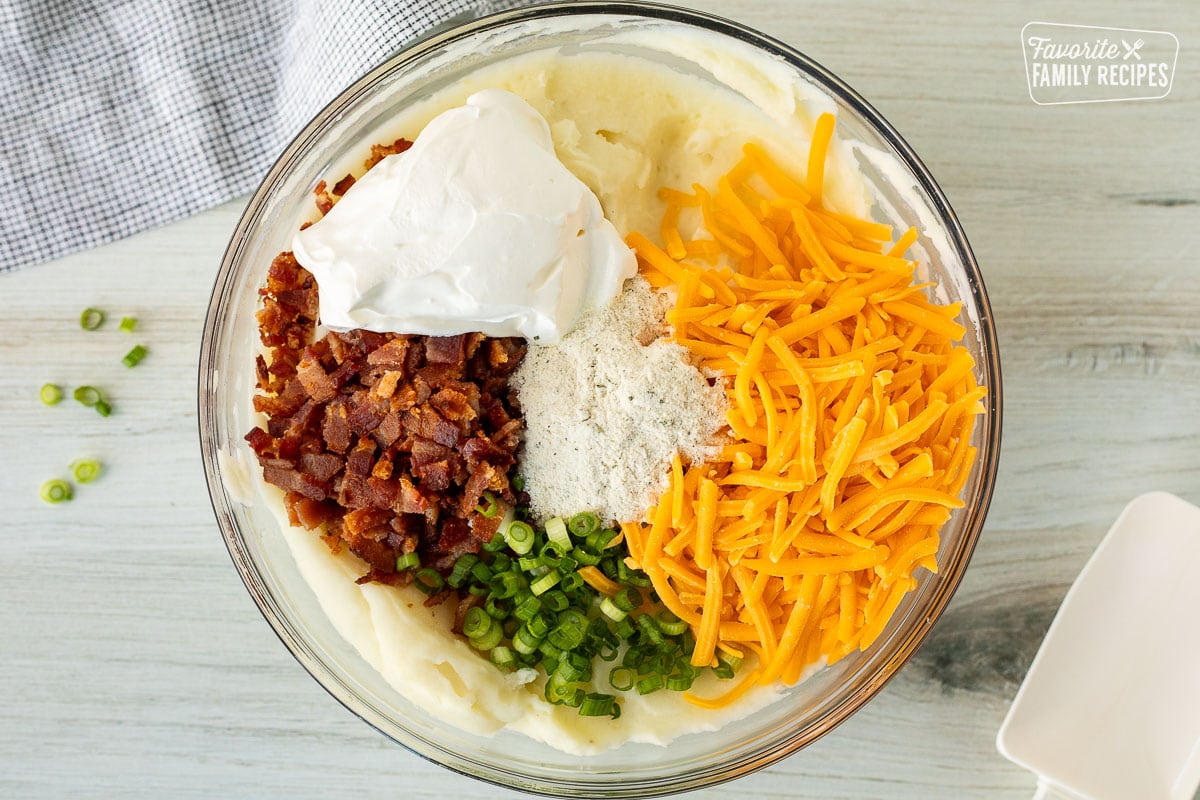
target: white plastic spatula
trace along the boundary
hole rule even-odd
[[[1077,578],[1057,614],[999,732],[996,745],[1005,757],[1039,774],[1037,798],[1080,798],[1088,800],[1192,800],[1200,782],[1200,509],[1166,492],[1139,496],[1127,506]]]

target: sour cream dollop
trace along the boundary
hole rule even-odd
[[[429,122],[406,153],[388,156],[362,176],[321,220],[295,235],[294,256],[318,281],[321,323],[333,330],[360,328],[381,332],[450,335],[476,331],[493,336],[520,336],[545,344],[570,331],[583,310],[606,305],[636,271],[636,259],[605,215],[595,194],[558,160],[547,121],[520,97],[506,90],[488,89],[469,96],[465,105],[445,111]]]

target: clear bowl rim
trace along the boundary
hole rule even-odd
[[[980,269],[961,224],[939,185],[921,159],[890,123],[860,94],[819,63],[792,46],[745,25],[708,13],[664,4],[583,0],[540,4],[487,15],[417,39],[353,82],[309,121],[275,161],[245,207],[225,251],[210,296],[198,363],[197,415],[204,472],[211,503],[228,553],[254,603],[283,645],[319,685],[352,714],[414,754],[451,771],[500,786],[548,796],[621,797],[652,797],[713,786],[758,771],[796,752],[827,734],[869,702],[912,656],[940,618],[963,577],[982,530],[993,494],[999,462],[1003,408],[999,347],[994,319]],[[980,453],[978,490],[958,550],[950,555],[921,623],[914,625],[861,689],[816,722],[734,764],[717,763],[687,774],[644,778],[632,782],[548,779],[516,771],[506,774],[426,740],[445,760],[417,749],[380,726],[357,704],[354,687],[345,684],[309,647],[267,589],[230,513],[218,465],[213,403],[205,403],[208,379],[215,367],[216,325],[238,262],[239,244],[277,182],[289,173],[289,164],[309,147],[311,137],[336,112],[354,104],[356,97],[382,76],[458,39],[530,20],[576,15],[631,16],[691,26],[738,40],[784,60],[852,111],[893,149],[929,200],[964,270],[978,316],[978,331],[984,356],[983,371],[987,393],[984,438],[988,446]]]

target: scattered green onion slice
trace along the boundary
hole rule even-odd
[[[419,590],[428,595],[434,594],[444,589],[445,581],[441,574],[432,568],[427,567],[418,570],[414,576],[413,583]]]
[[[51,504],[57,504],[72,499],[73,493],[71,485],[67,482],[61,479],[49,479],[42,484],[39,491],[39,495],[42,500]]]
[[[532,636],[540,642],[550,630],[550,623],[546,615],[539,613],[527,622],[526,626]]]
[[[520,578],[515,572],[508,571],[495,574],[489,584],[491,590],[491,595],[497,599],[506,600],[515,597],[522,587]],[[455,568],[457,571],[457,563]]]
[[[605,596],[600,603],[600,611],[606,616],[615,621],[621,621],[626,618],[627,612],[619,607],[611,598]]]
[[[148,351],[145,347],[139,344],[134,346],[122,359],[122,363],[128,368],[134,367],[147,355]]]
[[[742,660],[739,658],[722,653],[718,657],[718,665],[712,669],[714,673],[718,678],[725,679],[731,679],[740,665]]]
[[[510,669],[516,666],[516,659],[511,649],[505,646],[499,645],[491,648],[490,657],[494,665],[502,669]]]
[[[499,645],[503,637],[502,627],[498,624],[493,624],[486,633],[481,636],[468,639],[468,642],[475,648],[482,651],[490,651],[494,648]]]
[[[562,612],[568,609],[570,605],[570,601],[565,593],[559,589],[554,589],[544,593],[540,598],[543,606],[551,612],[555,613]]]
[[[473,639],[481,637],[488,633],[496,624],[482,607],[476,606],[468,609],[463,622],[463,632],[468,638]]]
[[[403,572],[410,569],[420,568],[420,558],[418,553],[414,552],[410,552],[398,556],[396,562],[396,568],[397,572]]]
[[[134,331],[137,325],[137,321],[136,318],[130,317],[123,317],[119,325],[119,329],[121,332],[130,333]]]
[[[668,690],[677,692],[690,690],[695,679],[695,676],[691,674],[668,675],[667,682],[667,686]]]
[[[460,588],[471,575],[471,571],[479,560],[478,556],[472,553],[466,553],[459,558],[456,562],[447,581],[453,588]]]
[[[101,469],[101,465],[97,460],[80,458],[71,462],[69,468],[76,482],[83,484],[89,483],[95,480],[100,475]]]
[[[78,402],[87,407],[93,407],[102,401],[102,396],[99,390],[94,387],[88,385],[84,385],[75,389],[73,393],[73,398]]]
[[[596,514],[589,512],[582,512],[572,516],[568,524],[568,527],[571,533],[578,537],[587,537],[598,529],[600,524],[599,519]]]
[[[105,401],[101,399],[96,402],[94,406],[96,411],[103,417],[107,417],[111,414],[112,410],[111,406]]]
[[[511,549],[519,555],[527,555],[533,547],[535,536],[534,529],[528,523],[518,520],[509,524],[505,532],[505,537]]]
[[[545,530],[550,542],[555,544],[561,553],[567,553],[571,548],[571,543],[565,521],[560,517],[552,517],[545,522]]]
[[[665,687],[665,680],[661,673],[653,673],[638,680],[636,686],[638,694],[643,695],[651,693]]]
[[[525,481],[522,477],[518,475],[513,478],[510,483],[513,489],[517,491],[522,491],[525,487]]]
[[[486,491],[482,493],[482,498],[485,502],[478,505],[475,510],[486,518],[490,518],[495,517],[499,510],[496,498],[493,493]]]
[[[643,598],[640,592],[636,588],[627,586],[622,588],[612,599],[616,606],[625,612],[630,612],[636,609],[642,604]]]
[[[102,325],[105,320],[105,315],[103,311],[92,307],[87,307],[81,312],[80,323],[81,327],[85,330],[92,331],[97,329]]]
[[[40,390],[40,399],[45,405],[50,406],[57,404],[62,398],[63,394],[61,389],[57,384],[47,383],[42,386]]]
[[[614,708],[619,708],[615,703],[615,696],[599,693],[589,693],[584,698],[579,710],[580,716],[599,716],[610,715],[615,718],[619,712],[614,713]]]
[[[537,597],[531,594],[519,602],[514,612],[514,616],[523,622],[527,622],[539,613],[543,602]]]
[[[541,576],[531,583],[530,588],[534,595],[540,595],[545,593],[559,583],[562,578],[561,574],[556,570],[553,570]]]
[[[612,669],[609,674],[609,682],[612,688],[622,692],[630,690],[634,687],[636,679],[636,674],[631,668],[620,666]]]
[[[670,636],[679,636],[688,630],[687,623],[681,620],[672,612],[668,610],[664,610],[657,615],[657,621],[663,633]]]

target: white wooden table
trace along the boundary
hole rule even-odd
[[[744,796],[788,798],[1022,798],[1031,795],[1034,780],[995,753],[994,734],[1065,590],[1124,503],[1145,490],[1164,489],[1200,503],[1200,59],[1200,7],[1187,3],[1049,2],[1031,10],[986,3],[864,3],[708,0],[691,4],[767,30],[826,64],[875,104],[925,159],[962,218],[985,274],[1003,343],[1005,407],[1003,460],[988,524],[964,583],[933,637],[882,694],[836,732],[799,754],[731,787]],[[245,593],[218,535],[202,478],[196,428],[196,366],[203,316],[217,265],[244,199],[162,229],[0,278],[0,510],[0,797],[330,797],[487,798],[513,795],[445,771],[392,744],[340,707],[287,655]],[[1165,101],[1039,108],[1028,97],[1018,32],[1033,20],[1169,30],[1183,43],[1173,90]],[[36,499],[39,485],[81,454],[103,459],[108,472],[68,504],[52,507]],[[38,387],[46,381],[99,384],[112,396],[116,412],[106,420],[70,401],[51,409],[38,402]],[[137,334],[80,332],[77,317],[86,305],[139,317]],[[124,370],[118,359],[137,340],[151,351],[139,368]],[[725,788],[693,795],[724,798]]]

